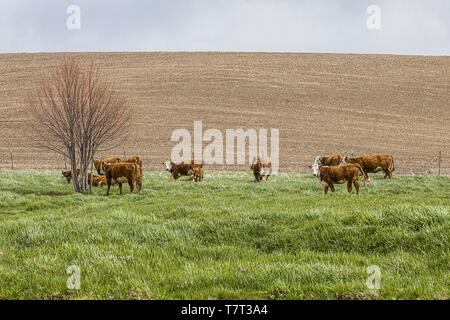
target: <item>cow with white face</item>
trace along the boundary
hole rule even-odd
[[[321,165],[320,160],[320,156],[317,156],[315,159],[314,163],[312,164],[311,168],[313,171],[313,176],[317,177],[320,181],[320,173],[319,168]]]
[[[256,182],[259,182],[264,180],[267,181],[272,172],[272,165],[270,161],[262,161],[259,157],[253,159],[252,164],[250,168],[253,172]]]
[[[366,177],[366,174],[359,164],[348,164],[337,166],[322,166],[320,161],[320,157],[316,156],[314,163],[310,167],[313,172],[313,176],[317,177],[319,182],[324,188],[325,195],[327,194],[329,187],[333,193],[335,191],[334,184],[342,184],[347,182],[348,192],[350,193],[352,190],[352,183],[355,187],[356,193],[359,194],[359,184],[358,182],[360,173]]]
[[[175,163],[171,161],[165,161],[164,164],[167,171],[171,173],[172,177],[176,180],[181,176],[189,176],[192,168],[192,164],[190,163],[185,163],[183,162],[179,163]]]
[[[172,166],[172,162],[170,161],[166,161],[164,164],[166,168],[167,171],[171,172]]]

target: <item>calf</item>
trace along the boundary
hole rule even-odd
[[[347,186],[349,194],[352,190],[352,183],[355,187],[357,195],[359,195],[359,184],[358,182],[360,173],[367,177],[364,171],[359,164],[348,164],[337,166],[322,166],[320,163],[320,158],[321,157],[317,156],[314,163],[311,167],[313,171],[313,175],[318,178],[320,184],[324,187],[324,191],[326,195],[329,187],[333,193],[335,191],[334,184],[342,184],[347,182]]]
[[[166,170],[170,172],[173,178],[176,180],[181,176],[189,176],[197,174],[197,175],[200,180],[198,181],[203,181],[203,162],[199,163],[195,163],[193,160],[188,163],[180,162],[182,163],[175,163],[171,161],[166,161],[164,164],[166,168]]]
[[[93,177],[92,186],[104,187],[102,186],[107,185],[107,181],[106,176],[102,175],[101,176],[95,175]],[[111,184],[114,186],[115,186],[119,185],[116,183]]]
[[[255,159],[254,159],[250,168],[252,170],[256,180],[256,182],[259,182],[263,180],[267,181],[272,171],[272,166],[270,161],[266,161],[266,162],[261,161],[259,157]]]
[[[116,163],[121,162],[121,159],[116,157],[117,158],[107,158],[100,160],[94,160],[94,166],[96,170],[99,175],[104,175],[105,173],[102,169],[102,163]]]
[[[337,154],[330,156],[323,156],[319,159],[322,166],[336,166],[340,165],[343,160],[343,158],[341,155]]]
[[[366,173],[376,173],[382,170],[385,172],[384,178],[392,178],[392,172],[395,170],[393,156],[390,154],[372,154],[370,155],[365,155],[358,157],[353,158],[345,157],[343,162],[348,163],[355,164],[359,164]],[[367,174],[366,178],[369,183],[370,181]]]
[[[92,175],[92,186],[100,186],[100,187],[107,184],[105,176]],[[62,175],[66,178],[68,183],[70,183],[72,178],[72,171],[70,170],[66,171],[62,171]],[[77,169],[77,174],[80,180],[81,180],[80,173],[80,169]],[[88,173],[88,181],[90,181],[91,177],[91,173]]]
[[[134,163],[138,165],[139,167],[139,173],[136,179],[137,183],[141,185],[142,185],[143,169],[143,164],[141,158],[137,156],[134,156],[121,160],[121,162],[128,163]]]
[[[67,183],[71,184],[70,183],[72,178],[72,171],[70,170],[66,170],[68,171],[61,171],[62,175],[62,177],[66,178],[67,179]],[[80,173],[80,169],[77,169],[77,177]]]
[[[120,162],[130,163],[134,163],[140,166],[141,175],[142,173],[143,164],[141,158],[138,156],[133,156],[121,160]]]
[[[202,167],[191,167],[189,174],[192,175],[191,180],[193,180],[197,182],[203,181],[203,178],[204,172]]]
[[[105,173],[106,178],[108,187],[106,195],[108,196],[110,191],[111,184],[119,184],[120,193],[122,196],[122,183],[128,183],[130,187],[130,193],[132,193],[134,189],[134,185],[135,181],[140,193],[142,189],[142,186],[139,181],[136,179],[139,173],[139,166],[134,163],[123,163],[121,162],[117,163],[102,163],[102,169]]]

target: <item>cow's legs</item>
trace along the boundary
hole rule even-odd
[[[119,183],[120,195],[122,195],[122,183]]]
[[[331,184],[329,185],[332,192],[335,192],[335,189],[333,184]]]
[[[107,181],[108,186],[106,196],[110,196],[109,195],[111,185],[111,181]]]
[[[384,173],[385,171],[384,179],[388,178],[386,177],[392,178],[392,173],[389,169],[388,167],[387,169],[383,169]]]
[[[142,175],[138,175],[140,176],[136,177],[136,186],[138,189],[139,193],[142,192]]]
[[[353,183],[355,187],[357,195],[359,195],[359,184],[357,180],[355,179]]]
[[[350,180],[348,180],[347,184],[348,192],[351,193],[352,189],[352,181]]]
[[[324,193],[327,194],[328,192],[328,187],[324,187]]]
[[[128,183],[130,188],[130,193],[132,193],[134,189],[134,183],[133,183],[129,181]]]

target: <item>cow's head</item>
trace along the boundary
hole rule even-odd
[[[167,171],[171,172],[172,170],[172,163],[171,161],[167,161],[162,164],[164,164]]]
[[[61,171],[62,175],[62,177],[66,178],[68,183],[72,182],[71,181],[71,171],[69,170],[67,171]]]
[[[106,169],[106,168],[109,163],[107,163],[104,161],[100,161],[99,164],[100,162],[99,167],[99,169],[97,170],[100,175],[105,175]]]
[[[347,156],[345,156],[341,161],[339,164],[339,165],[343,165],[347,163]]]
[[[250,168],[251,170],[255,171],[259,171],[261,174],[262,166],[263,168],[261,161],[258,156],[258,158],[253,158],[252,164]]]
[[[314,163],[312,164],[311,168],[313,172],[313,176],[320,178],[320,171],[319,169],[321,165],[320,161],[320,157],[318,155],[315,159]]]
[[[265,169],[262,165],[259,170],[259,174],[262,176],[264,176],[265,173]]]
[[[260,171],[260,175],[262,176],[266,175],[270,175],[271,173],[272,166],[270,161],[264,163],[262,163]]]
[[[102,161],[100,160],[94,160],[94,166],[96,170],[99,174],[103,174],[101,172],[102,168],[101,170],[101,165]]]
[[[113,163],[102,161],[101,161],[100,172],[100,174],[105,175],[108,170],[115,164]]]

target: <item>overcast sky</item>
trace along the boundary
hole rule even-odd
[[[379,53],[433,55],[450,55],[450,0],[444,0],[225,0],[19,0],[0,0],[0,52],[16,53],[21,52],[122,51],[245,51],[292,52]],[[67,19],[74,25],[73,15],[65,13],[71,4],[80,7],[80,29],[67,29]],[[380,10],[379,21],[366,11],[370,5],[377,5]],[[380,22],[380,29],[368,29],[367,19]]]

